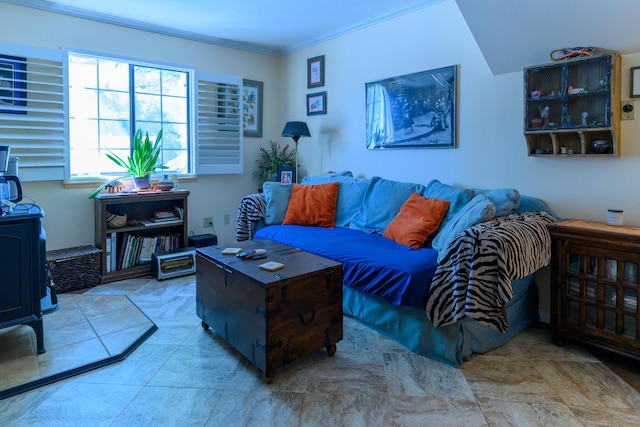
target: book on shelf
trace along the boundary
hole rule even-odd
[[[111,234],[107,234],[105,241],[105,268],[107,273],[112,271],[111,270],[111,255],[112,251],[111,238]]]

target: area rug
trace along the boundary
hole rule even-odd
[[[59,309],[43,316],[45,353],[37,354],[35,333],[30,327],[22,325],[0,329],[0,400],[5,398],[123,360],[157,330],[157,326],[126,296],[113,295],[60,294],[58,298]]]

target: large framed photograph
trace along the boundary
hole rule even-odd
[[[312,88],[324,86],[325,60],[324,55],[316,57],[307,59],[307,84],[308,88]]]
[[[630,82],[630,97],[640,97],[640,67],[632,67],[630,73],[631,71]]]
[[[314,115],[326,114],[327,102],[327,91],[322,92],[307,94],[307,116]]]
[[[243,92],[242,96],[243,102],[243,135],[253,137],[262,137],[263,107],[263,82],[251,80],[243,80]]]
[[[277,173],[279,183],[291,184],[296,183],[296,167],[279,167]]]
[[[26,58],[14,57],[12,56],[0,55],[0,113],[26,114],[25,109],[7,109],[2,107],[26,106]]]
[[[366,94],[366,143],[368,149],[409,148],[455,148],[457,144],[456,136],[457,98],[457,65],[405,75],[372,82],[365,84]]]

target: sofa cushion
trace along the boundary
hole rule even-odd
[[[483,194],[491,200],[496,207],[496,217],[505,216],[510,214],[520,206],[520,194],[518,190],[511,188],[501,188],[499,189],[486,190],[484,189],[474,189],[475,194]]]
[[[521,195],[520,199],[520,203],[519,207],[514,210],[513,213],[516,214],[528,212],[533,212],[542,211],[546,212],[550,214],[559,220],[560,219],[554,212],[550,210],[546,203],[541,199],[529,196]]]
[[[395,217],[404,203],[414,191],[421,195],[426,188],[421,184],[405,183],[388,180],[378,177],[372,177],[366,190],[361,206],[357,213],[349,225],[349,228],[356,229],[369,233],[377,232],[381,234]]]
[[[293,185],[287,209],[282,224],[285,225],[289,224],[293,225],[316,226],[332,228],[335,226],[336,206],[339,187],[339,182],[333,182],[329,183],[314,185],[301,185],[297,184]]]
[[[351,171],[342,171],[340,172],[330,172],[325,174],[310,176],[306,176],[302,179],[301,184],[322,184],[335,181],[337,178],[344,177],[348,177],[353,178],[353,175]]]
[[[350,172],[340,172],[307,177],[303,178],[302,184],[321,184],[329,182],[340,182],[336,210],[335,227],[349,227],[349,225],[361,207],[365,192],[371,180],[367,178],[354,178]]]
[[[472,190],[454,187],[442,183],[436,179],[433,179],[427,186],[423,194],[426,198],[435,198],[443,200],[447,200],[451,203],[449,209],[442,222],[441,227],[443,227],[473,198],[474,194]]]
[[[276,182],[265,182],[263,185],[263,192],[266,202],[265,215],[264,220],[266,225],[282,224],[288,205],[292,187],[292,184],[287,184]]]
[[[425,198],[414,192],[409,197],[403,205],[394,219],[388,226],[382,236],[393,240],[398,243],[408,246],[414,249],[419,249],[437,230],[449,207],[450,202],[444,200],[429,198]]]
[[[483,194],[477,195],[459,211],[447,224],[442,226],[432,241],[432,246],[438,253],[438,262],[440,262],[446,248],[453,239],[460,233],[466,229],[474,225],[494,218],[496,210],[496,208],[492,201]]]

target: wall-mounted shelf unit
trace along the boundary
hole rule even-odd
[[[524,131],[529,155],[542,157],[555,156],[620,156],[620,68],[621,60],[618,54],[607,54],[529,67],[524,69]]]

